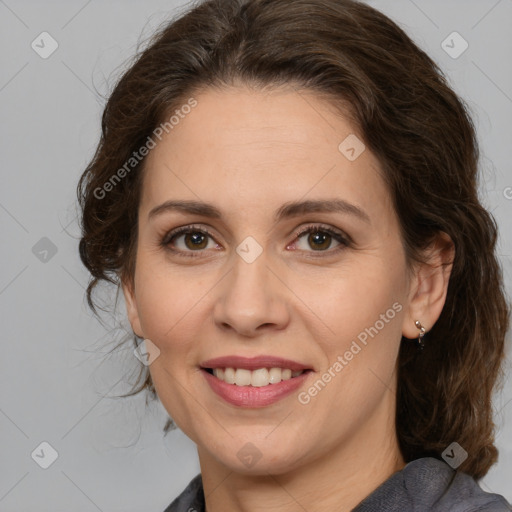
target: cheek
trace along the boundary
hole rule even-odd
[[[302,300],[307,307],[304,311],[311,319],[311,331],[321,334],[323,339],[330,339],[333,347],[341,349],[360,334],[377,323],[377,328],[386,337],[393,332],[392,338],[401,331],[399,316],[400,311],[404,309],[404,287],[403,278],[398,270],[399,266],[377,258],[356,256],[357,262],[348,262],[338,270],[327,272],[323,269],[313,275],[296,280],[294,284],[294,291],[297,297]],[[316,322],[316,329],[312,324]]]
[[[322,291],[309,287],[308,304],[319,316],[309,327],[317,345],[323,351],[325,364],[321,369],[318,376],[319,380],[328,381],[325,385],[316,381],[301,397],[301,403],[307,403],[311,417],[321,418],[325,416],[325,403],[332,405],[325,422],[319,421],[319,429],[328,425],[333,429],[356,428],[375,410],[394,385],[394,373],[400,345],[402,318],[404,309],[400,277],[389,272],[382,272],[382,267],[371,268],[367,265],[364,272],[351,272],[323,284]],[[352,412],[348,421],[348,410]]]
[[[189,325],[189,320],[204,293],[205,286],[201,280],[187,278],[185,273],[172,272],[163,262],[161,258],[157,261],[153,261],[149,258],[142,258],[138,263],[136,282],[138,311],[141,325],[145,336],[160,346],[161,350],[169,350],[171,341],[178,348],[182,339],[185,344],[186,336],[176,336],[178,332],[182,334],[185,326]]]
[[[148,368],[159,399],[178,426],[189,434],[194,430],[190,420],[198,415],[196,400],[190,400],[194,382],[189,380],[191,376],[190,369],[197,362],[197,341],[200,337],[198,331],[204,324],[198,317],[201,313],[201,299],[205,293],[205,285],[201,279],[191,279],[191,274],[171,272],[168,265],[162,263],[141,258],[138,277],[139,283],[137,298],[140,321],[144,333],[160,350],[159,356]]]

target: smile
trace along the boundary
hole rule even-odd
[[[275,367],[271,368],[260,368],[252,371],[244,368],[234,368],[229,367],[223,368],[206,369],[209,373],[213,375],[218,379],[228,384],[239,386],[245,386],[260,387],[277,384],[284,381],[300,376],[305,370],[292,371],[291,369]]]
[[[275,367],[270,369],[262,368],[254,370],[238,369],[228,367],[224,369],[211,369],[201,368],[201,372],[214,394],[229,404],[242,408],[260,408],[269,406],[283,399],[299,389],[313,372],[312,370],[295,370],[293,377],[290,369],[283,369]],[[226,382],[226,378],[231,380],[236,379],[233,383]],[[219,376],[214,375],[214,371]]]

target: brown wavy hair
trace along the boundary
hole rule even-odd
[[[493,392],[503,380],[504,341],[511,311],[504,294],[502,272],[496,255],[497,227],[494,218],[479,202],[477,190],[478,149],[473,122],[463,101],[453,92],[437,65],[389,18],[365,4],[350,0],[210,0],[194,4],[188,11],[158,29],[117,82],[103,110],[101,138],[95,153],[76,188],[81,209],[80,258],[92,275],[86,292],[88,304],[97,315],[92,291],[101,280],[119,286],[121,281],[133,283],[137,237],[137,216],[145,158],[139,162],[106,192],[105,183],[145,144],[155,128],[192,95],[206,88],[243,84],[258,88],[286,85],[318,93],[351,119],[367,146],[380,160],[401,226],[401,234],[409,263],[422,260],[425,248],[443,232],[450,236],[456,248],[446,301],[441,316],[425,337],[426,348],[419,354],[415,344],[403,337],[399,353],[396,427],[401,451],[406,462],[425,456],[438,457],[455,440],[470,454],[459,468],[479,480],[497,460],[492,409]],[[149,372],[143,367],[137,384],[126,397],[146,389],[156,396]],[[163,431],[176,425],[169,419]]]

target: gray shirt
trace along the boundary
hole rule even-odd
[[[503,496],[483,491],[473,477],[454,470],[444,462],[434,458],[427,457],[415,460],[409,463],[401,470],[395,473],[354,508],[351,512],[511,512],[512,508]],[[199,473],[188,485],[184,491],[166,508],[164,512],[205,512],[205,503],[201,475]]]

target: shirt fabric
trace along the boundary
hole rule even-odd
[[[410,462],[401,470],[395,473],[355,507],[351,512],[511,512],[512,507],[501,495],[485,492],[471,475],[456,471],[442,461],[431,457],[425,457]],[[197,474],[191,481],[182,493],[166,508],[164,512],[205,512],[205,501],[201,474]]]

